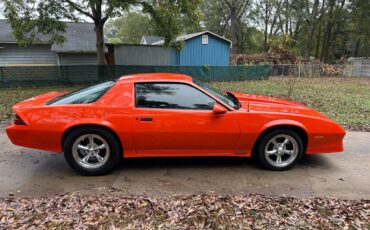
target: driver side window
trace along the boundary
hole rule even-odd
[[[135,97],[136,107],[141,108],[150,108],[173,109],[181,109],[204,110],[212,110],[215,103],[215,100],[210,97],[197,89],[189,85],[181,83],[163,83],[153,82],[149,83],[135,83]]]

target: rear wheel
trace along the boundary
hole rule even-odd
[[[72,131],[66,138],[64,142],[64,155],[67,162],[71,167],[81,174],[86,175],[101,175],[112,171],[122,159],[122,154],[120,150],[120,146],[115,137],[108,131],[104,129],[96,127],[84,127]]]
[[[291,168],[302,158],[304,151],[304,147],[302,139],[297,133],[289,129],[278,129],[270,132],[265,135],[259,143],[257,147],[257,157],[262,166],[268,169],[273,170],[279,171],[286,170]]]

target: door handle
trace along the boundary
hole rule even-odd
[[[151,121],[154,120],[150,117],[142,117],[141,116],[140,121]]]

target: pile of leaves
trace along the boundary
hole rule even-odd
[[[234,65],[239,65],[258,64],[269,64],[273,63],[275,56],[274,58],[273,54],[266,52],[267,53],[250,54],[252,55],[244,54],[237,54],[231,55],[231,64]]]
[[[228,196],[209,194],[185,196],[176,196],[164,198],[132,197],[124,196],[114,192],[94,195],[82,194],[75,194],[59,196],[52,196],[41,198],[0,198],[0,229],[7,229],[19,228],[28,229],[34,228],[55,229],[89,229],[93,228],[106,229],[213,229],[284,229],[288,228],[313,229],[368,229],[370,225],[370,200],[353,201],[322,198],[314,198],[300,199],[289,197],[272,197],[254,194],[234,196]]]
[[[343,76],[343,73],[345,73],[344,69],[347,67],[344,65],[336,65],[322,64],[320,66],[322,73],[323,76]]]
[[[272,47],[268,52],[248,55],[246,54],[242,54],[232,55],[231,58],[231,63],[234,65],[260,64],[296,64],[302,62],[302,58],[287,50],[276,47]]]

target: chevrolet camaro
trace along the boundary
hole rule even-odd
[[[343,152],[343,140],[345,133],[343,128],[325,116],[316,111],[294,102],[275,98],[233,92],[221,93],[185,75],[165,73],[127,75],[117,80],[103,83],[73,92],[51,92],[30,98],[13,106],[14,121],[6,130],[8,137],[16,145],[55,152],[64,152],[64,156],[69,165],[78,172],[84,175],[100,175],[112,171],[124,158],[139,157],[173,157],[214,156],[255,157],[262,166],[271,170],[286,170],[292,168],[304,154]]]

